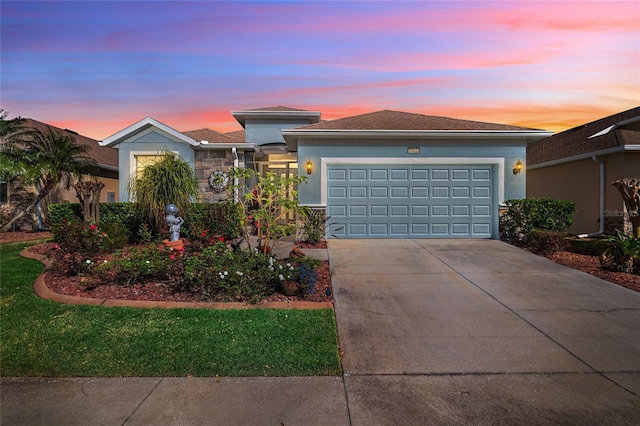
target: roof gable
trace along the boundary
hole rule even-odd
[[[115,146],[153,127],[154,127],[170,135],[174,138],[193,146],[197,145],[197,142],[192,138],[150,117],[146,117],[111,136],[98,143],[102,146]]]

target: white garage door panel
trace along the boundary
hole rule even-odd
[[[458,166],[412,165],[375,166],[369,165],[329,165],[327,171],[327,212],[333,224],[329,232],[337,237],[356,238],[404,238],[408,237],[429,238],[471,237],[491,238],[494,218],[497,210],[493,193],[492,165],[462,165]]]

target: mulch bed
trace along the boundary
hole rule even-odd
[[[594,255],[577,251],[566,250],[568,251],[561,251],[551,255],[544,256],[557,263],[578,270],[585,272],[607,281],[617,284],[635,291],[640,292],[640,275],[626,273],[604,269],[601,267],[600,258]]]
[[[57,294],[103,299],[153,301],[188,302],[199,302],[222,301],[208,298],[201,294],[183,291],[176,291],[170,283],[142,282],[127,286],[116,284],[93,283],[85,278],[76,276],[69,276],[53,265],[47,272],[45,279],[46,286]],[[329,263],[325,260],[317,270],[318,276],[313,294],[309,294],[294,296],[286,296],[276,292],[266,298],[262,302],[282,302],[287,301],[324,302],[333,301]],[[47,243],[28,248],[28,251],[47,256],[52,249],[53,244]]]

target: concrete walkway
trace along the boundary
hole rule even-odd
[[[10,425],[80,425],[93,424],[120,425],[283,424],[287,425],[508,424],[640,424],[640,294],[561,266],[498,241],[482,240],[330,240],[329,248],[339,335],[343,358],[344,377],[53,379],[3,379],[0,389],[0,423]]]

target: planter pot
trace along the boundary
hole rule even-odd
[[[300,290],[299,284],[297,282],[293,281],[283,281],[280,285],[279,291],[284,295],[289,296],[294,296],[298,294]]]
[[[180,239],[176,241],[172,241],[168,240],[164,239],[166,240],[163,240],[163,245],[168,248],[172,251],[177,250],[179,253],[180,256],[184,250],[184,240]]]

